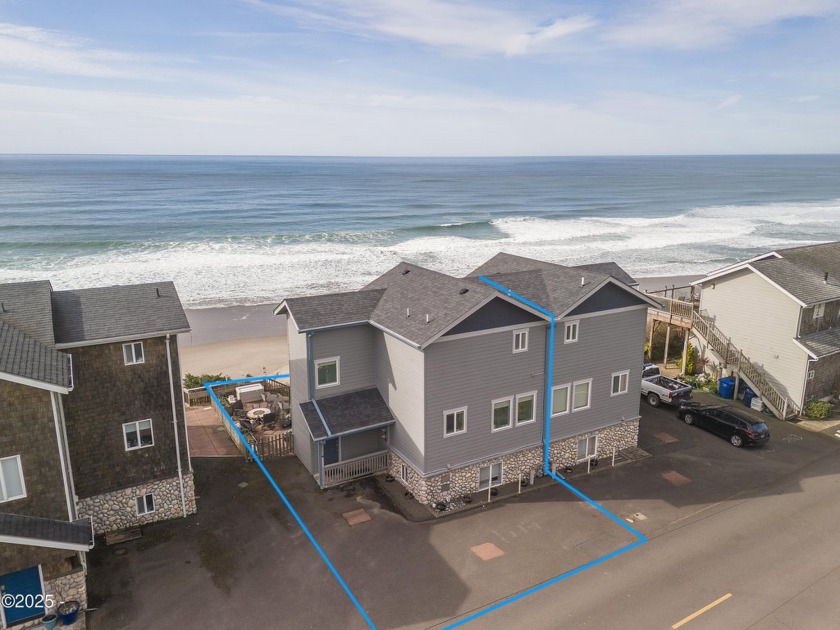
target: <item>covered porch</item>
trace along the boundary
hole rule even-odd
[[[313,473],[321,488],[333,486],[358,478],[388,470],[388,431],[395,420],[378,390],[372,388],[360,391],[302,403],[300,407],[313,441],[313,447],[317,468]]]

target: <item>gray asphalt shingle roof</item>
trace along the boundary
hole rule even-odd
[[[611,262],[595,263],[574,266],[573,269],[578,269],[584,271],[592,271],[604,275],[610,276],[632,287],[637,287],[639,283],[622,268],[617,263],[610,261]]]
[[[10,324],[0,319],[0,372],[62,387],[69,388],[71,384],[70,357],[24,333]]]
[[[797,340],[818,358],[834,354],[840,352],[840,328],[832,328],[801,337]]]
[[[333,437],[369,428],[387,425],[396,421],[377,388],[371,388],[355,392],[319,399],[317,402],[330,433]],[[313,437],[316,441],[325,439],[329,437],[312,402],[303,402],[300,406]]]
[[[827,283],[823,281],[824,271],[816,271],[792,260],[782,258],[762,260],[751,263],[756,270],[789,293],[807,305],[836,299],[840,299],[840,276],[835,276],[833,282]]]
[[[289,298],[284,301],[287,309],[292,313],[300,331],[321,328],[369,320],[385,289],[375,289],[322,295],[307,297]]]
[[[142,337],[165,333],[187,332],[190,327],[173,282],[152,283],[60,291],[54,291],[52,295],[52,309],[56,344],[70,344],[92,342],[118,338]]]
[[[92,548],[94,543],[90,519],[83,519],[71,522],[7,513],[0,513],[0,536],[24,539],[20,542],[26,545],[25,539],[70,545],[75,547],[82,546]]]
[[[24,333],[42,343],[50,345],[54,344],[54,337],[51,307],[51,285],[49,281],[33,281],[25,282],[0,284],[0,319],[5,321]]]

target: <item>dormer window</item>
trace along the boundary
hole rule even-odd
[[[522,330],[517,330],[513,332],[513,353],[518,353],[527,351],[528,347],[528,329]]]
[[[820,303],[815,305],[813,313],[813,318],[816,319],[824,317],[825,303]]]
[[[142,342],[135,342],[131,343],[123,344],[124,365],[131,365],[144,363],[144,354]]]

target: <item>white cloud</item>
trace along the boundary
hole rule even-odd
[[[647,12],[635,12],[623,22],[605,32],[605,39],[612,42],[631,46],[676,48],[681,49],[700,48],[717,44],[736,37],[744,31],[773,24],[787,19],[824,16],[837,13],[840,8],[838,0],[680,0],[669,2],[660,0]]]
[[[715,108],[715,109],[719,110],[731,107],[737,104],[743,100],[743,96],[739,94],[735,94],[737,95],[732,95],[722,100]]]
[[[116,51],[91,48],[86,41],[66,34],[41,28],[4,23],[0,23],[0,66],[45,72],[54,74],[89,77],[117,77],[125,75],[125,71],[119,67],[122,63],[136,61],[137,57]]]
[[[396,38],[471,55],[484,55],[495,54],[520,55],[540,51],[553,42],[591,28],[597,23],[593,18],[583,15],[536,20],[512,11],[506,11],[476,3],[441,0],[336,0],[328,2],[306,2],[305,7],[274,3],[266,0],[244,0],[252,5],[292,19],[300,24],[313,28],[324,28],[364,36]]]

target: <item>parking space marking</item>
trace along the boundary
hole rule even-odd
[[[719,598],[713,602],[691,614],[671,626],[672,630],[676,630],[682,626],[703,614],[716,606],[732,597],[732,593],[727,593],[727,594]]]
[[[678,486],[686,484],[691,482],[691,480],[683,475],[676,471],[672,470],[661,474],[661,477],[673,484]]]

